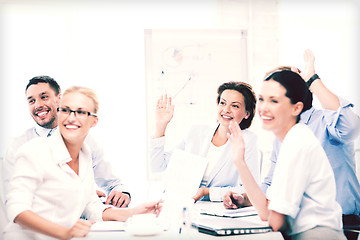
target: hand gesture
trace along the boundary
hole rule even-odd
[[[125,207],[130,203],[130,197],[128,194],[124,193],[114,190],[113,190],[106,199],[105,204],[110,204],[116,207],[120,207],[124,208]]]
[[[67,236],[69,236],[65,239],[69,239],[77,237],[83,237],[87,236],[87,235],[90,230],[93,223],[93,222],[88,221],[83,219],[79,219],[69,230]]]
[[[228,133],[228,137],[231,143],[232,153],[232,159],[234,163],[238,168],[242,162],[246,160],[244,160],[245,147],[245,143],[242,134],[242,132],[238,123],[234,121],[231,121],[229,127],[230,133]]]
[[[174,112],[174,106],[172,103],[172,98],[170,97],[168,98],[167,94],[166,94],[161,96],[161,97],[157,102],[155,114],[156,116],[156,130],[155,137],[159,137],[164,136],[167,125],[171,120],[173,116]]]
[[[243,196],[240,194],[230,191],[228,191],[224,196],[223,203],[225,208],[228,209],[236,209],[242,206],[243,203],[244,205],[245,200]]]
[[[306,49],[304,53],[304,69],[300,74],[300,75],[304,80],[306,83],[315,73],[314,63],[315,61],[315,57],[312,51],[308,49]]]

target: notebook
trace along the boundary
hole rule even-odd
[[[258,216],[251,216],[243,218],[227,218],[211,216],[207,216],[205,217],[201,217],[193,222],[192,225],[197,228],[199,232],[216,236],[238,235],[243,234],[252,234],[261,233],[272,232],[272,228],[267,223],[260,220]]]

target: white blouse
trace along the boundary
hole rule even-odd
[[[211,143],[206,157],[208,160],[208,164],[203,177],[202,182],[207,182],[212,171],[219,160],[222,154],[224,147],[225,149],[225,144],[221,146],[218,147]]]
[[[102,204],[96,193],[90,152],[87,146],[84,144],[80,152],[79,159],[79,176],[66,163],[72,160],[58,130],[50,138],[36,138],[24,144],[17,153],[15,165],[15,170],[10,183],[9,191],[7,197],[6,209],[10,222],[6,227],[4,232],[21,231],[26,230],[13,222],[16,216],[24,211],[29,210],[50,221],[68,227],[73,226],[83,214],[88,220],[102,221],[102,212],[109,207]]]
[[[290,226],[290,235],[300,233],[319,225],[329,227],[338,230],[342,230],[342,211],[340,206],[336,201],[336,190],[334,174],[327,157],[320,143],[309,128],[301,122],[292,127],[285,137],[280,150],[274,172],[272,183],[267,192],[267,197],[270,201],[268,208],[282,214],[286,215]]]

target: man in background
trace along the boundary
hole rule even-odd
[[[3,178],[5,201],[6,204],[6,195],[9,190],[9,182],[14,169],[15,157],[17,151],[21,145],[30,140],[37,137],[49,137],[56,130],[58,125],[57,116],[57,110],[61,97],[61,89],[57,82],[52,78],[48,76],[38,76],[29,80],[25,90],[26,99],[28,103],[29,113],[37,124],[37,125],[27,130],[22,134],[12,139],[6,150],[3,166]],[[107,197],[105,203],[118,207],[126,207],[130,202],[130,194],[125,187],[121,180],[112,174],[110,163],[104,160],[104,153],[102,148],[100,148],[95,139],[89,134],[85,140],[85,143],[89,146],[91,150],[93,171],[96,184],[101,188],[105,190],[106,194],[98,189],[97,193],[99,197]]]

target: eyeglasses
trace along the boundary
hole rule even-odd
[[[74,112],[75,117],[82,118],[84,118],[88,116],[92,116],[96,117],[97,115],[93,113],[87,111],[81,110],[72,110],[68,108],[63,108],[59,107],[58,109],[57,107],[57,111],[61,113],[66,114],[70,116],[72,112],[73,114]]]

